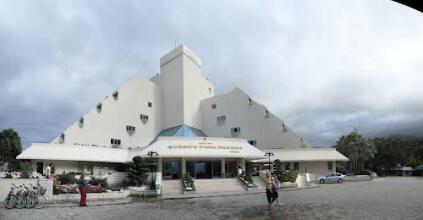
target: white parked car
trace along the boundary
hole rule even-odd
[[[333,173],[328,173],[327,175],[319,177],[318,179],[319,183],[323,184],[326,183],[331,182],[335,182],[342,183],[344,181],[345,175],[344,175],[340,173],[335,172]]]

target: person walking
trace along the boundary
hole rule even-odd
[[[272,175],[269,170],[269,172],[266,175],[266,196],[268,204],[268,209],[271,210],[273,202],[274,202],[273,184]]]
[[[274,175],[272,175],[272,192],[273,202],[276,201],[277,201],[278,206],[279,205],[283,205],[279,202],[278,196],[279,198],[278,191],[280,187],[279,185],[280,183],[276,176]]]
[[[85,179],[85,174],[86,173],[82,172],[80,177],[79,180],[79,186],[80,196],[81,194],[79,205],[80,207],[84,207],[87,206],[86,203],[86,193],[87,183]]]

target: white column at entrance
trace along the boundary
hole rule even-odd
[[[241,159],[240,163],[242,171],[246,171],[246,168],[245,159]]]
[[[163,159],[162,158],[158,158],[158,172],[162,172],[163,174]]]
[[[222,158],[221,161],[221,166],[222,178],[225,178],[225,158]]]
[[[181,171],[182,177],[186,172],[186,158],[182,158],[181,161]]]

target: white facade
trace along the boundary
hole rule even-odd
[[[148,80],[140,78],[131,81],[101,101],[88,112],[81,116],[82,121],[77,121],[52,142],[70,145],[120,147],[127,148],[146,147],[161,130],[184,124],[201,130],[209,136],[214,137],[242,138],[249,140],[255,140],[254,145],[260,149],[273,148],[292,148],[305,147],[302,138],[293,132],[284,122],[274,115],[262,105],[254,101],[245,93],[236,87],[232,92],[214,96],[214,85],[201,74],[201,62],[198,57],[185,46],[181,45],[160,58],[160,67],[161,73]],[[127,126],[135,127],[135,131],[127,131]],[[231,128],[240,128],[240,132],[231,132]],[[120,144],[112,144],[112,139],[120,140]],[[224,116],[224,120],[216,120],[220,116]],[[148,116],[148,119],[140,119],[144,116]],[[217,108],[211,108],[214,104]]]
[[[211,136],[222,137],[237,137],[255,141],[256,145],[259,149],[286,148],[297,148],[306,147],[301,138],[280,119],[274,115],[264,106],[254,101],[244,92],[237,87],[231,92],[223,94],[206,99],[202,101],[203,122],[203,126],[202,130],[207,134]],[[239,132],[233,132],[231,128],[240,128]],[[218,117],[224,117],[218,121]]]
[[[63,166],[61,170],[73,170],[88,166],[92,167],[92,163],[124,163],[130,161],[134,155],[146,156],[149,150],[159,150],[161,155],[159,166],[161,171],[164,165],[179,167],[182,173],[187,169],[196,169],[195,166],[205,166],[208,160],[213,160],[214,168],[221,166],[219,170],[222,174],[215,172],[211,175],[225,176],[225,166],[232,171],[238,166],[245,168],[245,161],[264,158],[264,152],[259,150],[290,149],[307,149],[314,151],[283,121],[273,114],[263,105],[256,102],[244,92],[237,88],[230,92],[214,96],[214,86],[201,72],[201,61],[194,53],[181,44],[160,59],[160,72],[149,80],[139,78],[131,81],[102,100],[49,144],[34,144],[20,155],[17,159],[31,159],[35,161],[55,161]],[[305,169],[322,171],[326,160],[338,160],[324,155],[311,153],[306,155],[311,158],[302,165],[311,167]],[[169,177],[181,174],[172,173]],[[320,162],[313,165],[314,160]]]

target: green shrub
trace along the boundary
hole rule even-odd
[[[57,177],[58,177],[58,181],[62,182],[60,183],[63,184],[74,184],[78,182],[79,181],[75,178],[74,174],[70,173],[67,173],[63,172],[62,174],[58,174]]]
[[[148,176],[148,168],[146,163],[144,159],[138,156],[137,156],[135,157],[134,157],[132,162],[128,164],[129,168],[128,174],[128,178],[130,185],[135,186],[139,186],[144,185]]]
[[[92,185],[104,187],[107,187],[107,178],[97,178],[92,176],[89,182]]]
[[[193,187],[193,182],[194,182],[189,172],[188,172],[184,174],[183,179],[186,183],[187,181],[187,186],[189,187]]]
[[[30,163],[20,163],[19,166],[20,164],[21,176],[23,178],[29,178],[33,171],[34,170],[32,164]]]

